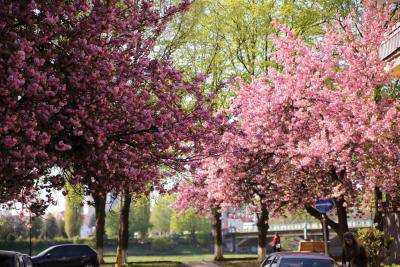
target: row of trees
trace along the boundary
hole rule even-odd
[[[0,7],[0,202],[21,201],[30,212],[41,213],[45,205],[53,201],[49,188],[64,189],[66,180],[70,186],[92,196],[96,212],[96,246],[102,262],[106,195],[111,192],[121,194],[117,262],[119,266],[125,262],[129,227],[129,213],[132,199],[153,190],[164,191],[163,180],[191,167],[198,180],[182,182],[182,189],[197,184],[187,195],[205,198],[197,208],[214,214],[216,229],[220,228],[219,209],[227,204],[251,203],[258,207],[261,249],[269,215],[289,206],[308,204],[316,197],[331,195],[322,186],[334,187],[340,223],[329,222],[340,232],[345,231],[346,204],[362,190],[376,186],[381,191],[390,192],[385,174],[395,174],[396,137],[395,124],[397,113],[386,93],[390,87],[376,52],[391,14],[376,14],[371,1],[366,1],[362,23],[350,25],[351,20],[334,14],[351,14],[359,21],[359,3],[352,1],[217,1],[197,1],[193,5],[188,1],[179,1],[173,6],[161,1],[64,1],[55,6],[50,1],[30,1],[2,1]],[[237,75],[245,79],[238,92],[227,85]],[[275,19],[288,24],[301,38],[289,30],[274,26]],[[229,116],[221,108],[229,106],[233,95],[237,96]],[[252,77],[268,73],[265,77],[251,82]],[[43,192],[47,199],[40,199],[37,192]],[[388,157],[366,157],[386,153]],[[310,45],[317,40],[324,40],[320,45]],[[217,248],[221,235],[216,230]],[[337,25],[326,30],[321,25]],[[277,33],[286,38],[275,38]],[[206,80],[199,72],[208,75]]]
[[[375,1],[363,1],[360,6],[354,5],[344,17],[338,16],[325,27],[321,35],[314,35],[315,38],[304,38],[301,30],[276,22],[270,41],[274,48],[265,62],[271,62],[258,78],[245,76],[230,85],[234,95],[229,106],[232,118],[218,142],[210,144],[208,148],[212,155],[217,150],[217,157],[209,157],[193,167],[194,178],[190,181],[183,181],[179,186],[178,208],[184,210],[192,206],[199,212],[212,214],[216,233],[216,259],[222,259],[220,211],[227,207],[238,207],[251,204],[257,214],[259,237],[259,259],[264,258],[269,218],[288,210],[306,209],[309,214],[318,219],[322,219],[322,214],[312,207],[316,199],[332,198],[336,205],[336,219],[328,217],[328,225],[341,237],[349,229],[347,221],[349,211],[360,210],[362,205],[375,206],[375,221],[378,229],[383,230],[382,210],[383,194],[392,201],[399,196],[399,164],[398,157],[400,145],[398,141],[399,122],[398,82],[392,80],[378,54],[378,50],[384,39],[384,34],[398,18],[398,5],[378,6]],[[254,75],[255,60],[261,53],[254,52],[256,56],[247,56],[236,47],[238,59],[249,74]],[[247,59],[253,59],[252,64],[245,65]]]
[[[164,195],[157,198],[153,206],[150,211],[150,201],[148,197],[142,196],[133,201],[130,207],[129,222],[129,231],[130,238],[133,238],[135,233],[138,234],[137,238],[143,240],[147,238],[150,231],[151,231],[152,235],[167,236],[174,234],[180,234],[189,233],[192,239],[195,240],[197,233],[211,233],[211,225],[207,217],[199,216],[192,208],[182,213],[177,213],[173,208],[173,206],[175,199],[173,195]],[[108,238],[115,238],[118,236],[119,224],[119,220],[118,207],[109,212],[106,217],[106,233]]]
[[[7,215],[0,217],[0,239],[5,241],[24,240],[30,239],[28,237],[39,239],[50,240],[56,237],[67,238],[67,235],[65,231],[65,224],[63,220],[58,220],[51,214],[44,219],[42,217],[38,217],[32,220],[31,229],[26,225],[22,222],[18,216]]]

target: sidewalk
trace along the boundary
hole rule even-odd
[[[194,262],[189,264],[184,264],[188,267],[219,267],[221,266],[214,264],[216,263],[208,262]]]
[[[260,266],[255,262],[249,261],[235,261],[217,262],[219,263],[212,262],[207,262],[205,261],[201,262],[186,263],[185,266],[186,267],[256,267]]]

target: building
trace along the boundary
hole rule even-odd
[[[397,23],[396,26],[387,33],[387,38],[380,48],[379,53],[380,58],[388,63],[387,66],[387,71],[391,72],[394,77],[400,78],[400,23]]]
[[[391,73],[395,78],[400,78],[400,21],[386,33],[386,39],[379,49],[379,55],[381,60],[387,61],[387,71]],[[391,4],[394,9],[399,9],[399,0],[377,0],[379,5],[384,4]]]

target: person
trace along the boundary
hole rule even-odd
[[[344,245],[343,243],[342,258],[342,266],[361,267],[367,267],[368,265],[368,258],[367,253],[364,247],[358,243],[353,233],[349,232],[346,232],[343,237]]]
[[[274,252],[279,252],[281,251],[280,236],[277,234],[279,233],[275,233],[272,238],[272,239],[271,243],[270,243],[272,247]]]

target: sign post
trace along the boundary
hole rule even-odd
[[[327,233],[327,225],[326,214],[333,210],[334,206],[334,201],[330,199],[325,199],[327,200],[320,200],[316,201],[315,207],[321,214],[322,212],[322,222],[324,241],[325,255],[328,255],[328,247],[327,238],[328,240]]]

